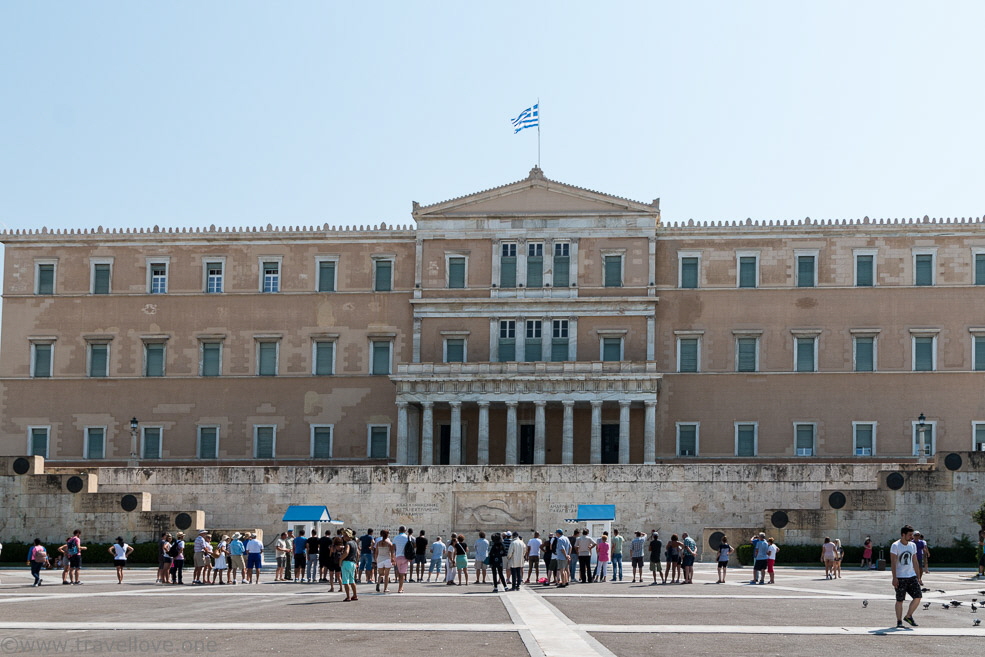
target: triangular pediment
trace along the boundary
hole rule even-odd
[[[659,201],[649,204],[609,195],[547,179],[539,168],[535,167],[526,179],[498,187],[427,206],[414,205],[413,216],[417,219],[458,216],[609,214],[633,213],[659,214]]]

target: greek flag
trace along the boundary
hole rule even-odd
[[[518,117],[512,120],[515,134],[526,128],[539,127],[539,103],[522,111]]]

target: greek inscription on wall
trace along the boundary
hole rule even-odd
[[[440,505],[437,503],[406,503],[392,506],[393,512],[400,516],[415,516],[419,517],[428,514],[438,513],[440,510]]]
[[[519,529],[529,530],[535,526],[536,492],[502,492],[494,493],[472,492],[454,492],[455,507],[453,521],[456,530],[480,530]]]
[[[571,514],[577,514],[577,504],[569,503],[550,503],[547,510],[552,513]]]

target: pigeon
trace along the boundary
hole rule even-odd
[[[985,595],[985,590],[981,590],[980,589],[979,594]]]
[[[951,602],[950,600],[950,605],[957,607],[961,605],[962,603],[961,601],[953,600]]]
[[[950,608],[951,607],[947,604],[942,604],[942,608],[946,610]]]
[[[921,589],[922,592],[929,592],[930,590],[929,588],[923,587]]]
[[[946,591],[942,590],[937,590],[938,593],[946,593]]]
[[[868,602],[867,600],[863,600],[862,603],[863,608],[867,607],[868,606]]]
[[[929,602],[927,602],[923,604],[923,609],[926,610],[930,607],[931,603]]]
[[[973,625],[975,626],[979,626],[981,622],[981,619],[974,619],[973,621]]]
[[[975,604],[972,604],[971,607],[971,613],[976,613],[976,612],[978,608]]]

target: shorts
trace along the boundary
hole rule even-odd
[[[631,560],[633,568],[638,568],[642,571],[644,561],[643,557],[632,557]]]
[[[262,566],[261,555],[260,553],[249,553],[247,556],[247,569],[251,569],[255,568],[258,570],[260,570]]]
[[[558,563],[557,559],[553,559],[546,562],[546,570],[549,572],[557,572],[558,568]]]
[[[343,585],[354,585],[355,583],[356,562],[348,560],[344,560],[341,565],[341,580]]]
[[[369,571],[373,570],[373,554],[361,554],[358,569],[361,571]]]
[[[337,558],[327,560],[327,565],[329,572],[336,573],[341,571],[341,565]]]
[[[569,567],[569,559],[563,558],[557,558],[551,563],[556,564],[554,567],[557,570],[561,571]]]
[[[194,567],[197,568],[206,567],[206,556],[204,552],[196,551],[194,554]]]
[[[717,563],[719,569],[720,568],[724,569],[728,567],[728,563],[730,563],[726,560],[722,561],[718,561]]]
[[[685,567],[692,567],[694,564],[694,555],[685,555],[682,559],[682,565]]]
[[[456,568],[461,569],[466,569],[468,565],[468,560],[467,555],[456,555],[455,564],[456,562]]]
[[[908,593],[912,599],[920,599],[922,596],[921,587],[916,577],[909,577],[907,578],[898,578],[895,591],[896,595],[896,602],[903,602]]]
[[[384,559],[377,562],[376,566],[380,569],[390,569],[393,565],[390,559]]]
[[[489,557],[482,559],[476,558],[474,562],[476,570],[479,572],[486,572],[488,568],[488,564],[484,561]]]
[[[759,571],[766,570],[767,566],[767,559],[756,559],[754,566],[754,570]]]
[[[304,568],[306,564],[306,554],[302,553],[296,553],[294,556],[294,562],[295,568]]]
[[[978,565],[981,567],[985,567],[985,554],[983,554],[979,559]]]
[[[81,568],[81,555],[74,555],[69,558],[69,568],[76,569]]]
[[[286,566],[287,558],[286,556],[277,556],[276,559],[276,564],[278,568],[283,568]]]
[[[650,560],[650,572],[660,572],[661,568],[661,562],[658,560]]]
[[[405,557],[401,556],[396,556],[396,569],[399,574],[406,574],[408,569],[409,562]]]
[[[529,556],[527,560],[529,564],[534,565],[539,565],[540,557],[538,556]]]
[[[119,568],[121,567],[125,567],[128,560],[124,559],[115,559],[114,561],[114,565]]]
[[[162,567],[167,565],[168,567],[172,562],[173,560],[171,556],[162,556]]]
[[[441,567],[441,558],[432,558],[430,561],[429,568],[428,572],[430,573],[436,571],[440,573]],[[485,568],[485,566],[482,567]]]
[[[767,562],[767,570],[771,575],[774,574],[774,569],[775,559],[768,559]]]
[[[245,568],[245,562],[244,555],[231,555],[231,560],[232,568],[241,570]]]
[[[420,564],[425,564],[427,560],[425,554],[416,554],[415,557],[415,563]]]

